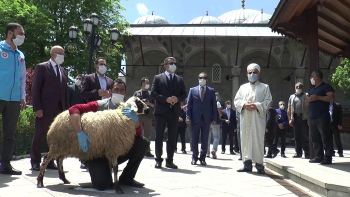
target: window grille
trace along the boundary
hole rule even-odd
[[[165,69],[163,65],[161,66],[159,66],[159,74],[160,74],[165,72]]]
[[[221,82],[221,68],[219,64],[214,64],[212,68],[212,81],[213,83],[217,83]]]

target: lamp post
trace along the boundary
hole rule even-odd
[[[82,52],[87,51],[86,48],[87,49],[89,49],[89,63],[88,72],[90,75],[93,61],[93,58],[94,52],[99,53],[103,52],[105,51],[100,51],[98,50],[101,45],[102,41],[102,37],[96,32],[97,26],[99,22],[99,18],[97,14],[93,13],[90,17],[89,19],[85,19],[83,27],[84,27],[85,40],[86,46],[85,50],[81,50]],[[77,40],[78,34],[78,30],[75,26],[71,26],[69,29],[69,34],[70,42],[67,46],[67,51],[71,53],[75,53],[78,49],[77,45],[75,43],[76,38]],[[117,28],[114,28],[110,30],[110,39],[111,43],[106,49],[107,52],[117,48],[115,45],[120,34]]]

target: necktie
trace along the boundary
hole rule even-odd
[[[204,86],[201,86],[201,101],[203,101],[204,97]]]
[[[170,76],[170,82],[172,82],[173,77],[171,73],[169,76]]]
[[[59,69],[57,64],[56,67],[56,77],[59,84],[61,86],[60,74]]]

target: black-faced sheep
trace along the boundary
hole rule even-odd
[[[39,174],[37,178],[37,187],[44,187],[43,181],[45,170],[48,164],[52,159],[56,159],[58,167],[59,178],[66,184],[70,183],[66,178],[63,169],[63,159],[67,157],[74,157],[84,161],[102,157],[106,157],[110,162],[113,168],[114,176],[114,186],[117,193],[124,193],[120,187],[117,174],[118,170],[117,158],[126,153],[132,148],[135,136],[135,129],[134,122],[130,119],[122,114],[122,109],[128,106],[138,114],[142,114],[146,112],[148,108],[146,104],[141,101],[138,97],[132,97],[124,103],[121,103],[116,110],[108,110],[93,112],[82,114],[81,119],[82,127],[92,141],[88,145],[89,150],[86,154],[80,149],[77,135],[70,121],[70,115],[68,109],[57,116],[51,125],[47,135],[47,140],[49,151],[45,157],[43,162],[41,165]]]

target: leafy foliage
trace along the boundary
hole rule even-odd
[[[343,91],[346,99],[350,99],[350,63],[349,59],[345,58],[346,59],[342,60],[339,66],[335,68],[335,71],[333,75],[332,76],[331,81],[336,90]]]
[[[27,68],[26,81],[26,102],[28,105],[32,105],[32,96],[31,92],[33,81],[34,75],[34,71],[33,67],[29,67],[31,68]]]
[[[101,49],[106,49],[109,44],[109,30],[116,27],[121,33],[129,26],[125,19],[119,12],[125,9],[120,5],[120,0],[103,0],[99,1],[91,0],[2,0],[0,3],[0,16],[0,25],[5,28],[8,23],[13,22],[17,22],[23,26],[26,34],[26,38],[25,42],[20,48],[26,56],[26,61],[27,67],[32,67],[40,62],[47,61],[50,55],[49,53],[51,46],[58,45],[65,47],[69,41],[68,30],[70,26],[75,25],[81,32],[83,29],[83,20],[90,17],[91,13],[97,13],[99,17],[100,21],[97,27],[97,31],[103,38]],[[74,76],[79,73],[87,74],[89,59],[89,50],[71,54],[66,51],[66,56],[64,65],[71,76]],[[112,78],[118,74],[120,66],[121,54],[117,49],[110,54],[102,53],[95,54],[95,56],[102,56],[107,58],[107,63],[110,70],[109,74]],[[80,32],[80,36],[76,43],[80,50],[86,49],[86,40],[84,34]],[[1,38],[5,40],[4,29],[2,34],[0,34]],[[119,48],[121,45],[117,43]]]

